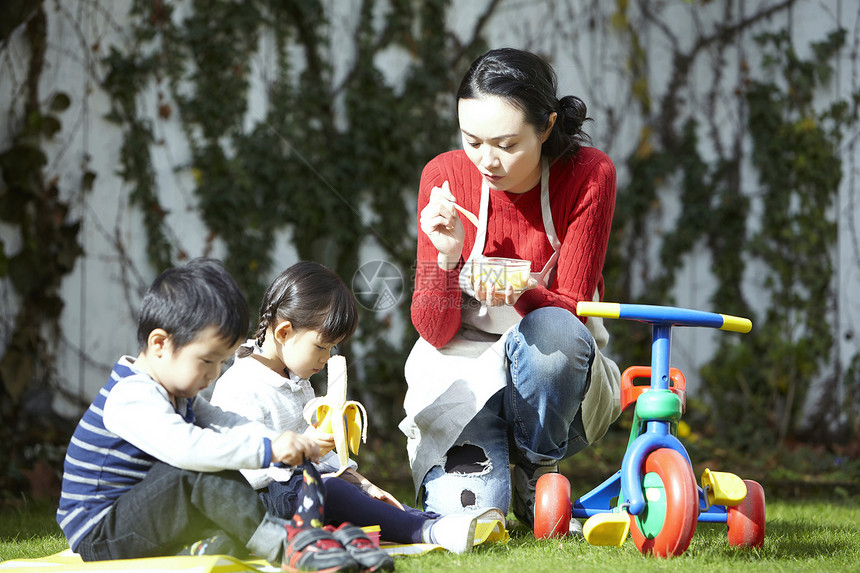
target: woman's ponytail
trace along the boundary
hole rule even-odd
[[[583,130],[584,123],[589,120],[587,116],[587,107],[583,100],[575,96],[568,95],[559,100],[556,122],[552,132],[542,147],[542,153],[552,158],[575,155],[583,144],[590,142],[590,138]]]

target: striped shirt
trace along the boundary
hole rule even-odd
[[[62,493],[57,519],[72,548],[76,546],[81,537],[100,521],[119,497],[144,478],[155,461],[153,457],[105,428],[103,416],[106,398],[118,381],[135,374],[130,367],[117,363],[112,372],[109,381],[100,391],[81,419],[72,437],[65,456]],[[193,418],[193,412],[189,407],[188,411]]]
[[[271,440],[278,433],[243,417],[224,413],[199,397],[180,401],[176,408],[164,389],[148,375],[134,368],[134,358],[122,357],[113,368],[109,379],[84,414],[73,434],[65,457],[62,489],[57,519],[73,551],[90,530],[103,519],[118,499],[146,476],[149,469],[159,460],[181,468],[200,471],[269,467],[271,459]]]

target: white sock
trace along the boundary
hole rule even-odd
[[[438,519],[429,519],[422,524],[421,533],[421,539],[422,543],[434,543],[433,538],[432,531],[433,527],[438,521]]]

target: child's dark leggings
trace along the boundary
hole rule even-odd
[[[336,477],[325,477],[323,481],[325,488],[325,519],[327,524],[338,524],[348,522],[358,526],[379,525],[381,539],[398,543],[421,543],[421,528],[427,520],[438,518],[439,514],[421,511],[404,505],[405,511],[371,497],[358,486]],[[297,501],[302,496],[301,473],[297,474],[290,481],[282,483],[277,482],[270,484],[267,491],[261,492],[260,496],[269,512],[278,517],[290,519],[296,511]]]

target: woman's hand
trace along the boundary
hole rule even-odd
[[[453,205],[457,201],[449,189],[448,181],[445,181],[441,187],[433,187],[428,204],[420,213],[420,227],[436,248],[439,253],[437,261],[440,267],[446,270],[450,270],[456,267],[462,254],[463,245],[465,236],[464,227],[458,213]]]
[[[271,442],[272,454],[272,462],[280,462],[292,466],[300,465],[306,459],[313,461],[317,461],[320,455],[320,447],[311,437],[290,431],[286,431]]]
[[[375,499],[389,504],[401,510],[404,509],[403,505],[392,495],[374,484],[358,472],[350,468],[340,473],[339,477],[358,486]]]
[[[529,278],[527,286],[522,289],[515,289],[510,284],[503,290],[497,290],[496,284],[491,281],[488,285],[479,280],[473,282],[472,286],[477,300],[490,306],[514,305],[522,294],[526,291],[537,286],[537,281],[533,278]]]
[[[377,500],[382,501],[399,509],[404,510],[403,505],[391,494],[368,481],[366,487],[364,487],[365,491],[372,497]]]

